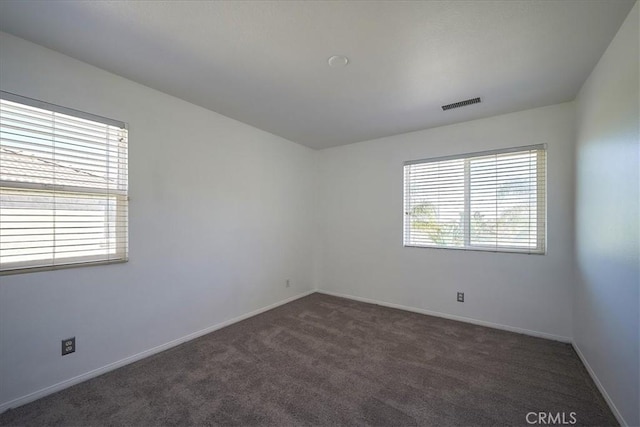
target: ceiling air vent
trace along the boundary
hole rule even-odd
[[[476,98],[470,99],[442,106],[443,111],[445,111],[450,109],[457,108],[473,104],[480,103],[481,101],[482,100],[478,97]]]

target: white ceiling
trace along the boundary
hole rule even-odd
[[[128,1],[23,1],[5,0],[0,2],[0,29],[259,128],[313,148],[323,148],[572,100],[635,2],[619,0],[507,1],[374,1],[290,2]],[[440,105],[480,96],[483,103],[443,112]],[[351,64],[341,69],[330,68],[325,61],[334,54],[348,55]]]

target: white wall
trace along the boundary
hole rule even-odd
[[[320,175],[324,206],[320,220],[322,244],[320,286],[322,290],[453,315],[546,334],[568,340],[571,335],[571,315],[573,272],[573,192],[574,108],[572,103],[557,105],[328,149],[320,152]],[[548,143],[548,254],[544,256],[403,247],[403,161],[539,143]],[[465,303],[456,303],[456,291],[465,291]]]
[[[639,314],[640,294],[640,271],[639,252],[640,232],[639,189],[640,185],[639,82],[640,9],[637,2],[623,25],[581,90],[577,99],[577,153],[576,240],[578,279],[575,292],[573,332],[575,343],[620,413],[628,425],[640,425],[640,318]]]
[[[312,289],[314,225],[314,151],[9,35],[0,33],[0,89],[127,122],[130,127],[130,262],[123,264],[0,277],[0,409],[12,400],[251,311]],[[61,358],[61,338],[77,336],[77,353]],[[285,289],[285,279],[291,278],[291,288]]]

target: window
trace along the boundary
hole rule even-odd
[[[127,261],[128,256],[127,133],[126,124],[0,91],[0,273],[50,269],[65,266]]]
[[[541,145],[504,150],[406,162],[404,168],[404,246],[447,248],[544,254],[546,249],[545,243],[546,225],[546,146]]]

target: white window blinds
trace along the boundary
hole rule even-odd
[[[128,256],[127,127],[122,123],[7,93],[0,91],[0,273],[46,269],[82,264],[126,261]]]
[[[450,248],[543,254],[546,250],[546,149],[544,145],[533,146],[425,160],[406,162],[404,169],[404,246]]]

